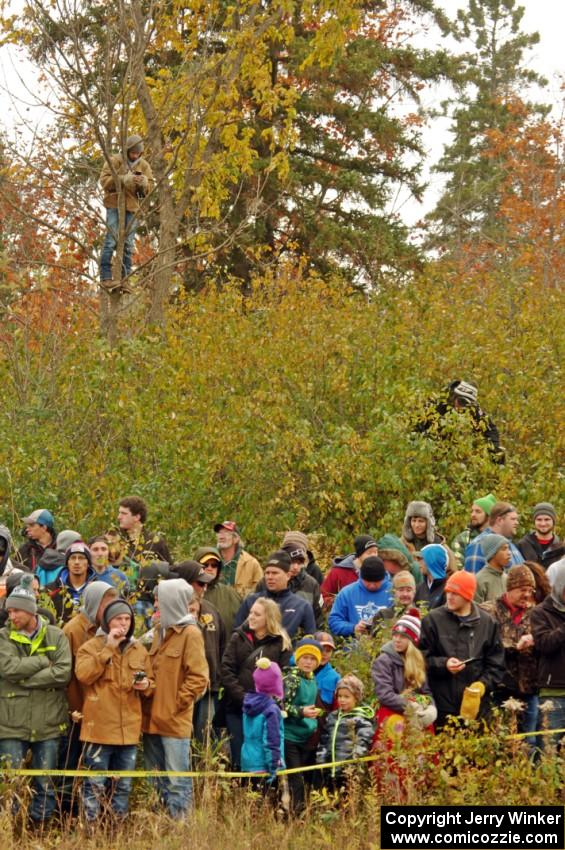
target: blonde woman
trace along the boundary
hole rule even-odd
[[[258,658],[265,657],[283,667],[288,665],[292,653],[290,637],[282,626],[280,610],[276,602],[271,599],[259,597],[254,602],[249,612],[247,620],[233,632],[223,656],[221,668],[221,681],[224,688],[223,700],[226,723],[230,737],[230,745],[233,770],[239,770],[243,735],[242,714],[244,697],[246,693],[255,691],[253,676]]]

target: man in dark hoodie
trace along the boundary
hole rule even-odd
[[[155,591],[160,615],[160,625],[155,631],[150,653],[156,686],[151,700],[144,708],[143,730],[144,734],[144,755],[146,768],[167,771],[190,771],[190,748],[192,733],[193,705],[207,689],[209,678],[203,637],[189,608],[193,595],[192,587],[183,579],[171,579],[160,583]],[[175,777],[155,779],[155,787],[170,816],[179,819],[187,816],[192,806],[192,779]]]
[[[37,509],[24,519],[24,535],[26,540],[18,550],[17,560],[26,570],[34,572],[41,556],[47,548],[56,549],[56,535],[54,518],[50,511],[43,509]]]
[[[362,563],[366,558],[378,555],[378,546],[374,538],[370,535],[363,534],[357,536],[354,541],[354,553],[333,560],[332,565],[321,586],[321,592],[326,610],[330,609],[338,593],[348,585],[358,581]]]
[[[532,609],[530,620],[533,639],[538,661],[537,668],[537,680],[540,701],[548,700],[551,706],[544,715],[548,729],[565,729],[565,557],[552,565],[553,580],[551,593],[545,598],[543,602]],[[563,738],[563,732],[558,735],[548,737],[555,739],[551,741],[544,737],[544,746],[556,746]]]
[[[526,561],[532,561],[539,564],[545,569],[565,556],[565,545],[555,533],[555,527],[557,516],[555,509],[551,503],[543,502],[536,505],[533,510],[533,516],[534,530],[524,536],[517,544]]]
[[[85,543],[79,541],[70,545],[65,556],[65,564],[56,581],[46,588],[54,606],[58,620],[66,623],[77,611],[82,601],[82,595],[87,585],[96,579],[96,574],[92,566],[90,552]]]
[[[241,604],[241,600],[234,588],[221,582],[222,562],[219,550],[214,547],[200,547],[195,551],[194,560],[200,564],[204,570],[211,578],[206,590],[206,600],[216,608],[223,622],[227,635],[231,634],[234,621]]]

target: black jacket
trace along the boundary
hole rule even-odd
[[[241,712],[245,693],[255,691],[253,676],[257,661],[260,657],[266,657],[278,664],[281,669],[290,663],[291,651],[283,649],[282,637],[269,635],[262,639],[256,639],[248,628],[239,627],[233,632],[225,650],[221,666],[221,680],[225,690],[224,700],[228,711]]]
[[[546,548],[542,547],[534,532],[529,532],[516,544],[526,561],[532,561],[539,564],[546,570],[553,563],[565,556],[565,544],[555,534],[552,542]]]
[[[434,579],[430,587],[425,579],[418,584],[414,601],[416,604],[420,602],[425,603],[430,611],[445,604],[445,586],[447,579]]]
[[[443,725],[447,716],[459,714],[464,688],[476,681],[483,681],[487,693],[495,689],[504,676],[504,652],[500,638],[498,624],[484,611],[472,602],[472,611],[468,618],[461,618],[450,612],[445,605],[433,610],[422,621],[421,639],[419,647],[425,656],[428,673],[428,679],[438,711],[438,726]],[[467,664],[463,671],[455,675],[447,671],[446,662],[451,656],[462,660],[475,659]],[[486,693],[481,704],[481,715],[485,714],[488,708]]]
[[[561,612],[555,607],[553,599],[550,594],[543,602],[535,607],[531,613],[531,624],[535,648],[538,659],[537,685],[541,688],[565,688],[565,612]]]

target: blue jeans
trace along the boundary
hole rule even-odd
[[[101,280],[112,280],[112,258],[118,242],[119,226],[119,213],[118,209],[106,208],[106,220],[107,228],[100,259],[100,272]],[[125,233],[121,275],[122,279],[131,273],[132,267],[132,257],[137,224],[134,212],[126,211],[125,216]]]
[[[6,739],[0,740],[0,762],[13,768],[20,768],[25,759],[28,749],[32,754],[31,768],[49,770],[56,769],[59,746],[59,738],[42,741],[32,742],[15,739]],[[31,818],[34,822],[40,822],[47,819],[53,814],[56,803],[54,786],[52,780],[47,776],[38,776],[33,778],[31,783],[32,797],[29,813]]]
[[[120,817],[125,817],[128,811],[128,804],[132,781],[131,777],[120,777],[115,780],[110,780],[105,777],[85,777],[82,785],[83,805],[86,821],[94,821],[99,814],[106,790],[109,790],[109,803],[114,813]],[[95,743],[84,744],[83,758],[84,766],[93,770],[124,771],[135,770],[137,749],[136,745],[106,745]]]
[[[190,753],[190,738],[176,738],[151,734],[143,734],[145,769],[150,770],[189,771],[191,762]],[[155,777],[150,780],[156,789],[160,799],[166,807],[171,817],[176,818],[182,818],[191,810],[193,801],[193,785],[191,777]]]

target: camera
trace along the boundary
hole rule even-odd
[[[134,673],[133,682],[135,683],[139,683],[145,679],[146,675],[145,671],[141,670],[139,670]]]

